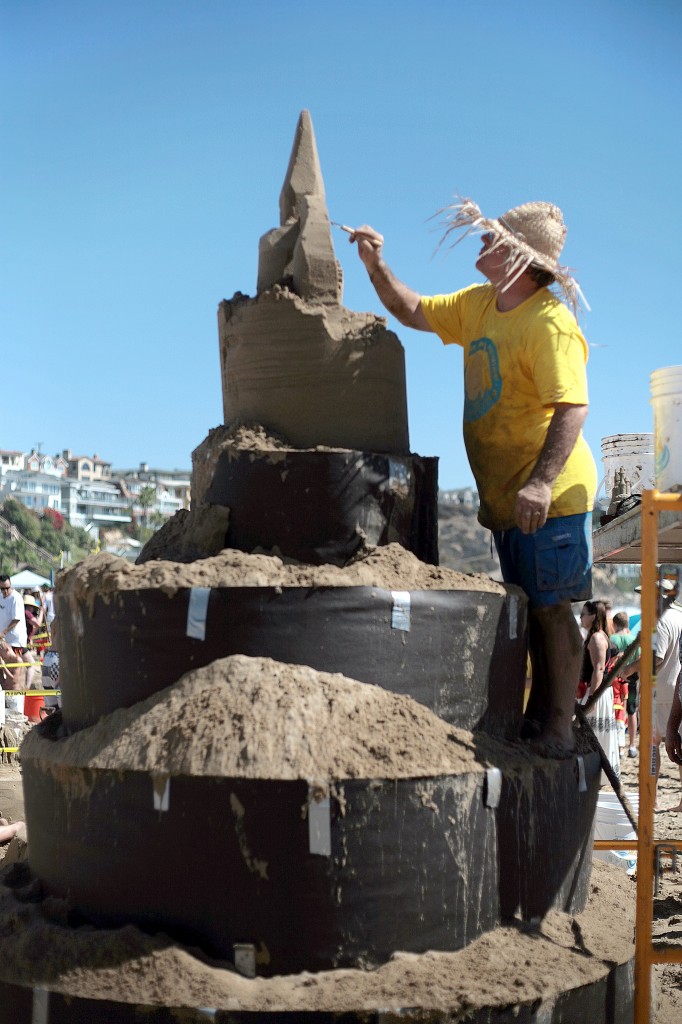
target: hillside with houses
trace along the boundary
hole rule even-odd
[[[98,455],[75,455],[69,448],[52,457],[36,449],[26,452],[0,449],[0,559],[14,571],[28,565],[46,573],[102,547],[124,557],[135,558],[145,540],[177,511],[190,506],[190,470],[154,468],[143,462],[135,469],[118,468]],[[499,578],[499,563],[490,543],[491,534],[477,522],[478,493],[471,487],[440,491],[438,512],[440,560],[443,565],[467,572],[482,572]],[[639,580],[639,566],[600,567],[595,568],[595,593],[619,603],[639,603],[632,590]]]
[[[96,540],[101,530],[116,527],[120,529],[132,524],[156,527],[180,509],[189,507],[190,473],[189,469],[169,469],[153,468],[142,462],[137,468],[113,468],[112,464],[98,455],[76,455],[66,448],[61,454],[51,456],[36,450],[27,453],[0,449],[0,501],[12,498],[41,515],[47,508],[61,513],[72,526],[84,529]]]
[[[190,470],[154,468],[143,462],[137,468],[118,468],[98,455],[78,455],[67,449],[53,456],[34,448],[28,452],[0,449],[0,551],[5,562],[9,557],[15,566],[34,564],[45,572],[112,542],[118,553],[133,556],[147,537],[179,509],[190,507]]]

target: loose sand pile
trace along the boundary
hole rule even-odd
[[[188,563],[219,554],[226,546],[226,540],[230,519],[230,507],[208,504],[199,504],[190,511],[185,509],[179,510],[157,530],[145,544],[137,558],[137,565],[154,559]]]
[[[200,587],[344,587],[362,586],[401,591],[428,590],[463,590],[504,595],[510,589],[482,574],[465,574],[454,570],[425,563],[396,543],[374,549],[346,567],[329,565],[313,566],[262,554],[251,554],[228,549],[215,556],[188,564],[155,560],[141,565],[134,565],[122,558],[106,553],[92,555],[58,576],[57,595],[86,601],[91,609],[97,595],[110,600],[118,591],[157,588],[172,597],[179,588]]]
[[[35,728],[23,743],[22,758],[64,766],[210,776],[292,780],[338,780],[358,778],[409,778],[482,772],[471,734],[452,727],[412,699],[378,687],[303,666],[283,664],[267,659],[235,655],[186,674],[176,683],[131,708],[117,710],[93,726],[59,742],[43,739]]]
[[[229,427],[222,425],[210,429],[206,438],[192,453],[193,460],[200,462],[206,460],[209,456],[216,456],[225,452],[229,457],[245,451],[262,454],[272,453],[275,458],[277,453],[284,454],[291,452],[347,452],[351,449],[318,445],[305,448],[298,448],[290,443],[282,436],[267,430],[263,425],[253,423],[236,425]]]
[[[207,1006],[223,1009],[269,1012],[354,1011],[384,1008],[418,1007],[464,1014],[481,1007],[506,1007],[524,1001],[550,999],[561,992],[602,979],[611,965],[625,962],[633,956],[634,900],[623,884],[623,872],[596,862],[587,909],[577,917],[550,911],[538,931],[529,932],[520,927],[497,928],[456,953],[397,954],[390,962],[371,972],[349,969],[249,980],[234,973],[229,966],[206,961],[162,935],[149,936],[132,926],[110,931],[65,926],[69,909],[62,901],[20,902],[11,890],[0,886],[0,978],[29,986],[40,985],[82,997],[171,1006]],[[25,867],[14,868],[14,884],[27,880]],[[37,899],[37,884],[24,890],[26,899]]]

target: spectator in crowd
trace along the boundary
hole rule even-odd
[[[45,620],[49,630],[55,617],[54,596],[51,587],[47,584],[43,584],[41,588],[42,592],[42,602],[45,612]]]
[[[27,645],[26,623],[22,596],[13,588],[9,576],[5,574],[0,574],[0,639],[5,639],[13,648],[18,649],[22,654]]]
[[[12,647],[4,640],[0,640],[0,685],[3,690],[22,688],[25,676],[23,668],[13,667],[16,665],[17,659]]]
[[[36,600],[32,594],[25,594],[23,598],[25,619],[26,619],[27,642],[30,646],[34,636],[40,629],[40,618],[38,613],[41,611]]]
[[[655,717],[653,723],[653,741],[656,753],[655,760],[656,784],[660,769],[660,744],[665,742],[667,752],[675,749],[674,734],[679,728],[679,721],[674,729],[680,676],[680,645],[682,638],[682,606],[677,599],[679,591],[677,581],[662,579],[658,584],[663,603],[663,611],[658,620],[654,644],[656,687]],[[640,657],[624,669],[624,674],[629,678],[640,669]],[[680,813],[682,809],[682,797],[677,807],[656,809]],[[636,591],[641,593],[641,587],[636,587]],[[682,768],[680,772],[682,786]]]
[[[604,604],[606,615],[607,632],[610,637],[614,631],[613,610],[613,606],[610,599],[606,598],[603,602]]]
[[[45,623],[45,611],[43,603],[41,591],[39,590],[34,590],[30,592],[36,602],[36,615],[42,628]]]
[[[666,729],[665,746],[670,760],[678,765],[682,784],[682,670],[681,670],[674,696]],[[673,813],[682,813],[682,795],[679,804],[669,809]],[[682,637],[680,642],[679,657],[682,664]]]
[[[587,628],[587,637],[584,643],[584,651],[581,675],[581,682],[587,684],[586,696],[591,696],[599,689],[604,676],[609,646],[605,609],[603,601],[586,601],[581,612],[582,624]],[[620,759],[614,705],[613,688],[607,687],[590,710],[587,716],[598,740],[612,767],[616,776],[620,778]]]
[[[5,574],[0,574],[0,640],[4,639],[13,650],[16,662],[34,662],[33,658],[28,650],[28,644],[26,618],[22,596],[13,588],[9,576]],[[33,669],[30,665],[26,671],[25,687],[33,684]]]
[[[45,690],[60,688],[60,668],[59,653],[56,647],[56,621],[52,631],[52,646],[45,651],[42,666],[42,685]],[[61,705],[61,697],[57,695],[50,695],[46,694],[44,700],[44,704],[46,708],[55,708]]]
[[[628,657],[619,668],[617,679],[614,680],[614,695],[625,707],[627,717],[628,739],[628,757],[633,758],[637,755],[636,740],[638,725],[637,719],[638,697],[638,674],[626,678],[622,670],[627,665],[632,664],[639,656],[639,649],[635,649]],[[622,655],[633,642],[636,637],[629,630],[629,618],[626,612],[617,612],[613,617],[614,632],[610,635],[610,646],[615,655]],[[616,696],[616,683],[618,683],[619,694]]]

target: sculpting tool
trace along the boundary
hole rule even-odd
[[[383,245],[383,241],[365,234],[363,232],[336,221],[330,220],[330,225],[339,227],[342,230],[352,235],[354,234],[368,241],[373,245],[375,249],[379,249]]]
[[[336,226],[349,234],[354,234],[355,229],[336,221],[331,220],[330,223],[332,226]]]

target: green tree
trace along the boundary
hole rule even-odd
[[[64,545],[62,537],[51,522],[47,519],[42,519],[38,543],[52,553],[58,556]]]
[[[37,515],[22,504],[14,499],[9,498],[4,501],[2,513],[6,519],[18,528],[18,529],[25,538],[35,543],[39,542],[41,527],[40,521]]]
[[[149,511],[156,501],[156,488],[148,485],[142,488],[138,497],[138,502],[143,510],[144,525],[148,528],[149,526],[150,516]]]

